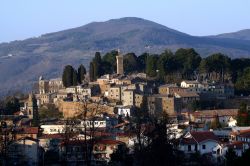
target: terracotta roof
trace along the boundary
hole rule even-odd
[[[246,130],[244,130],[240,131],[239,135],[238,136],[246,138],[250,138],[250,129]]]
[[[116,140],[97,140],[95,144],[99,144],[112,145],[120,144],[124,144],[124,142]]]
[[[179,91],[181,92],[177,92],[175,93],[181,97],[199,97],[199,95],[197,93],[193,92],[183,92]]]
[[[194,132],[189,132],[191,135],[191,137],[186,137],[185,139],[185,136],[182,140],[183,143],[188,144],[194,144],[202,142],[208,140],[213,140],[219,142],[219,140],[217,136],[212,132],[208,131],[196,131]]]
[[[125,144],[124,142],[116,140],[97,140],[93,143],[95,144],[99,144],[110,145]],[[67,144],[70,145],[80,145],[84,146],[85,141],[83,140],[70,140],[72,141],[68,141]],[[65,143],[66,142],[62,142],[61,145],[64,145]],[[87,141],[88,143],[88,140]]]
[[[63,137],[63,135],[61,134],[45,134],[40,137],[38,138],[41,139],[62,139]]]
[[[17,134],[21,133],[19,134],[38,134],[39,130],[38,127],[25,127],[21,128],[17,128],[14,130],[18,133]]]
[[[196,111],[193,113],[189,113],[195,117],[208,117],[223,116],[237,116],[238,112],[238,109],[222,109],[218,110],[206,110]]]
[[[231,143],[225,146],[229,147],[227,148],[238,149],[243,149],[244,142],[240,141],[236,141]]]

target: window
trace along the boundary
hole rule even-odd
[[[188,151],[191,151],[191,145],[188,145]]]
[[[202,145],[202,149],[206,149],[206,145]]]

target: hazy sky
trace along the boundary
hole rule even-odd
[[[42,34],[80,26],[93,21],[105,21],[114,18],[129,17],[139,17],[151,20],[177,30],[194,35],[210,35],[250,28],[250,0],[0,0],[0,42],[4,42],[23,39],[30,37],[38,36]]]

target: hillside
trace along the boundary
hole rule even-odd
[[[206,56],[212,53],[221,52],[233,57],[244,56],[246,57],[250,55],[250,45],[248,33],[239,33],[236,37],[211,36],[207,37],[195,37],[169,28],[164,26],[144,19],[127,17],[129,18],[114,19],[104,22],[95,22],[76,28],[53,33],[49,33],[36,38],[32,38],[20,41],[15,41],[8,43],[4,43],[0,44],[0,94],[4,94],[9,90],[20,89],[25,87],[30,88],[32,83],[36,81],[41,74],[47,78],[56,77],[61,75],[62,70],[65,65],[70,64],[76,66],[81,63],[88,65],[90,59],[96,51],[105,52],[119,48],[123,53],[130,52],[134,52],[138,55],[144,52],[153,52],[158,53],[168,48],[174,51],[181,47],[194,47],[202,56]],[[247,37],[241,37],[245,34]]]
[[[218,38],[231,39],[247,40],[250,40],[250,29],[247,29],[243,30],[231,33],[228,33],[220,34],[212,37]]]

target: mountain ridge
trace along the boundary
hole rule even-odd
[[[92,22],[83,26],[57,32],[47,33],[38,37],[6,43],[0,43],[0,76],[0,91],[5,93],[10,89],[22,89],[27,86],[28,87],[37,80],[40,75],[43,75],[47,78],[56,77],[60,76],[64,66],[68,64],[76,66],[82,63],[88,66],[89,61],[97,50],[103,54],[114,49],[120,49],[123,53],[134,52],[138,55],[144,52],[155,53],[160,53],[166,49],[170,49],[174,51],[181,47],[186,48],[195,48],[203,57],[216,52],[221,52],[232,57],[250,57],[250,41],[240,38],[238,33],[230,38],[224,35],[220,36],[203,36],[199,37],[190,35],[167,27],[163,25],[144,19],[132,17],[127,17],[123,18],[99,22]]]

